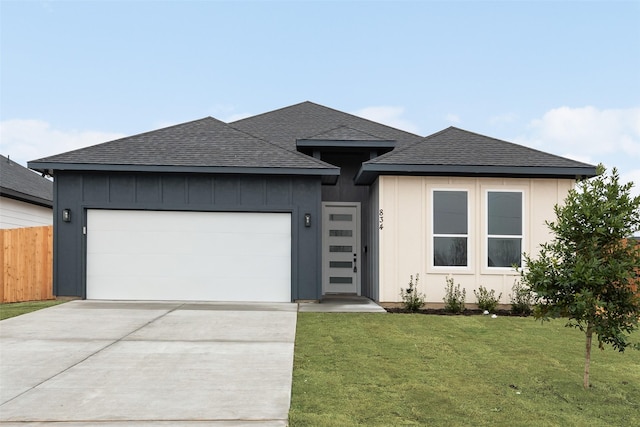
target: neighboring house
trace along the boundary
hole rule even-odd
[[[104,299],[267,301],[317,300],[328,294],[358,294],[383,302],[399,301],[400,287],[406,287],[410,275],[421,274],[420,285],[430,302],[442,302],[446,276],[451,273],[469,292],[480,285],[502,292],[504,303],[517,275],[510,265],[521,263],[522,252],[534,252],[549,236],[544,221],[554,217],[553,206],[561,202],[576,180],[596,175],[594,166],[451,127],[426,138],[309,102],[306,102],[227,124],[210,117],[30,162],[30,168],[55,176],[55,295]]]
[[[4,156],[0,155],[0,229],[5,229],[51,225],[53,221],[52,205],[53,201],[53,183],[49,180],[44,178]]]

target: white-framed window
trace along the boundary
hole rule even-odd
[[[522,259],[524,220],[524,196],[523,191],[513,190],[489,190],[486,192],[487,220],[487,266],[491,268],[510,268],[514,265],[521,267]]]
[[[432,190],[432,199],[433,212],[432,221],[432,230],[433,240],[432,244],[433,254],[433,267],[469,267],[469,261],[469,199],[467,190],[448,190]]]

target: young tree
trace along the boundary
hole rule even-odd
[[[638,325],[640,314],[640,297],[637,286],[640,275],[640,246],[629,239],[640,227],[640,197],[632,197],[630,193],[633,183],[620,185],[617,169],[613,169],[610,176],[606,176],[604,167],[600,164],[597,177],[579,182],[576,190],[570,190],[563,206],[555,205],[556,221],[546,223],[555,236],[552,241],[542,245],[536,260],[525,254],[526,268],[521,271],[523,280],[536,295],[535,317],[544,321],[550,318],[563,317],[569,318],[566,326],[579,328],[584,333],[586,340],[584,387],[588,389],[592,339],[595,332],[601,350],[606,343],[621,352],[631,345],[629,335]]]

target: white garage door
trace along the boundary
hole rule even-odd
[[[291,298],[291,215],[287,213],[251,213],[105,210],[87,210],[87,299],[143,300],[257,301],[289,302]]]

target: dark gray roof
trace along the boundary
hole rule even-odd
[[[286,150],[276,145],[246,133],[211,117],[202,119],[104,143],[29,162],[29,167],[40,170],[58,169],[75,170],[167,171],[173,171],[235,173],[270,173],[324,175],[337,175],[339,171],[336,167],[298,152]]]
[[[451,127],[425,138],[308,101],[227,124],[210,117],[29,162],[29,167],[40,171],[67,170],[97,170],[120,171],[239,173],[322,175],[324,182],[334,182],[339,173],[339,168],[297,151],[299,149],[309,153],[316,149],[372,150],[378,153],[389,152],[364,163],[356,179],[357,183],[368,184],[381,174],[480,176],[500,176],[576,178],[595,176],[595,166],[568,159],[497,139]]]
[[[453,127],[444,130],[424,138],[417,142],[386,154],[365,163],[358,177],[358,182],[363,183],[369,182],[381,173],[427,174],[438,175],[452,175],[545,177],[582,177],[595,176],[595,166],[540,151],[498,139],[485,136]]]
[[[345,141],[384,141],[386,139],[343,125],[303,139],[307,140],[322,140]]]
[[[296,145],[298,150],[307,154],[312,154],[314,149],[340,151],[352,151],[373,150],[378,154],[385,153],[392,150],[396,145],[396,140],[386,140],[371,134],[351,128],[347,126],[339,126],[338,128],[332,129],[304,139],[296,139]]]
[[[277,144],[289,150],[296,150],[296,141],[300,139],[317,139],[324,133],[328,133],[333,139],[353,141],[357,136],[372,140],[396,141],[396,147],[403,147],[408,144],[420,140],[420,136],[400,130],[356,116],[307,101],[302,103],[243,119],[230,123],[235,127],[254,135]]]
[[[4,156],[0,155],[0,195],[30,203],[48,207],[52,207],[53,193],[53,186],[52,182]]]

